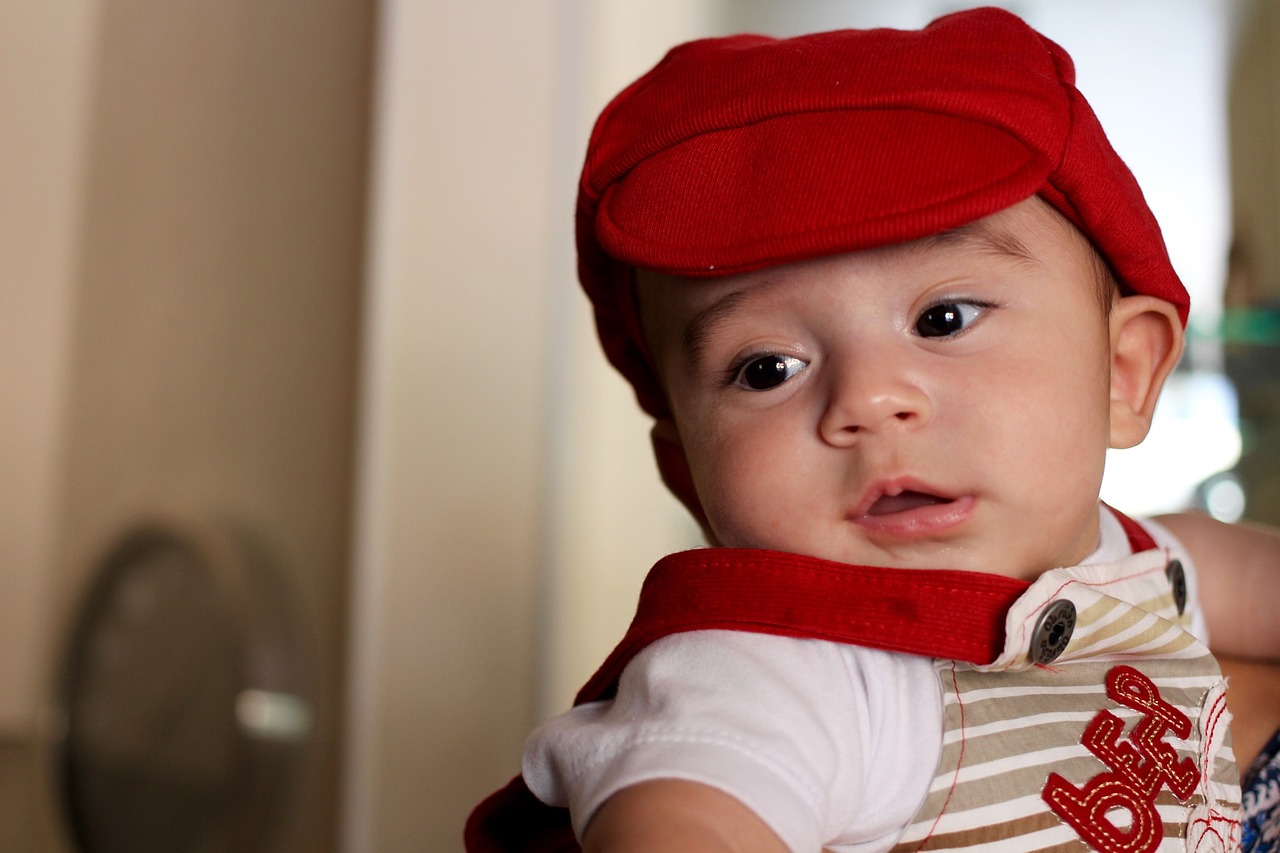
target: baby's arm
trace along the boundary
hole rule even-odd
[[[619,791],[600,808],[587,827],[582,844],[584,853],[630,853],[634,851],[685,851],[699,853],[788,853],[785,844],[757,815],[735,798],[713,787],[690,781],[665,779],[643,782]]]
[[[1280,618],[1275,614],[1280,601],[1280,532],[1264,527],[1246,524],[1225,524],[1200,514],[1178,514],[1156,519],[1179,539],[1196,564],[1202,606],[1213,650],[1229,682],[1228,698],[1234,717],[1232,728],[1234,750],[1242,767],[1247,767],[1259,751],[1280,728]]]
[[[1280,620],[1275,613],[1280,597],[1280,531],[1253,524],[1225,524],[1202,514],[1184,513],[1157,518],[1184,546],[1196,565],[1200,592],[1199,596],[1214,653],[1221,655],[1280,662]]]

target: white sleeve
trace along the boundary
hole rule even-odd
[[[793,851],[818,851],[835,826],[846,822],[862,797],[868,774],[861,761],[874,747],[865,711],[867,699],[852,689],[847,657],[837,644],[731,631],[701,631],[672,635],[648,647],[627,666],[615,700],[580,706],[539,728],[526,743],[523,775],[532,792],[545,802],[569,807],[578,837],[597,809],[614,792],[643,781],[667,777],[702,782],[731,794],[760,816]]]

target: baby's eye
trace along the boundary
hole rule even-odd
[[[778,386],[805,368],[808,363],[790,356],[769,354],[751,358],[737,370],[734,376],[734,383],[749,390],[758,391],[768,390]]]
[[[925,338],[952,336],[962,331],[967,327],[990,306],[984,303],[966,302],[947,302],[934,305],[927,309],[920,315],[915,324],[915,332]]]

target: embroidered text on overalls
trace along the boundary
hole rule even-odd
[[[1190,718],[1162,698],[1155,684],[1138,670],[1121,664],[1108,671],[1106,685],[1108,697],[1143,714],[1126,742],[1121,740],[1125,723],[1109,710],[1099,710],[1086,729],[1081,742],[1111,769],[1077,787],[1056,773],[1051,773],[1041,795],[1048,805],[1094,848],[1107,853],[1148,853],[1157,849],[1163,837],[1163,826],[1156,809],[1156,797],[1166,784],[1179,801],[1186,803],[1200,782],[1200,772],[1191,758],[1179,759],[1174,748],[1164,741],[1167,731],[1185,740],[1191,733]],[[1128,813],[1130,820],[1128,827],[1118,826],[1108,815],[1116,808]]]

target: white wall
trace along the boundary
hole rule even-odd
[[[705,4],[685,2],[522,2],[486,0],[456,5],[387,0],[382,11],[375,147],[358,517],[346,851],[454,850],[466,814],[479,798],[517,773],[520,745],[529,728],[552,708],[562,708],[625,624],[640,578],[651,562],[691,532],[675,502],[661,490],[647,448],[647,428],[624,383],[604,366],[573,271],[572,216],[576,178],[590,123],[606,99],[700,25]]]
[[[0,1],[0,419],[0,849],[22,853],[63,849],[51,824],[58,790],[52,772],[55,748],[60,654],[103,548],[141,518],[171,512],[234,522],[269,550],[305,630],[298,641],[316,678],[316,747],[302,787],[304,815],[277,849],[331,850],[336,826],[337,736],[348,555],[355,336],[360,287],[371,2],[102,0]]]
[[[631,617],[641,581],[650,566],[667,552],[700,544],[700,532],[683,507],[660,485],[649,447],[650,419],[639,410],[630,386],[607,364],[597,340],[588,302],[578,286],[569,218],[561,217],[553,241],[551,356],[548,367],[553,396],[549,415],[549,507],[543,608],[539,615],[543,641],[537,710],[538,720],[564,709],[614,644]],[[616,0],[605,4],[574,3],[567,33],[578,39],[577,64],[562,73],[562,90],[568,104],[560,131],[568,142],[557,147],[557,208],[571,212],[588,137],[596,116],[615,94],[659,61],[671,45],[722,30],[722,9],[714,2]]]
[[[545,362],[550,240],[556,217],[550,205],[555,112],[556,16],[542,4],[475,2],[453,4],[392,1],[381,10],[370,231],[351,669],[351,708],[345,850],[455,850],[468,806],[514,771],[520,732],[530,722],[537,557],[540,551],[538,496],[545,473]]]

